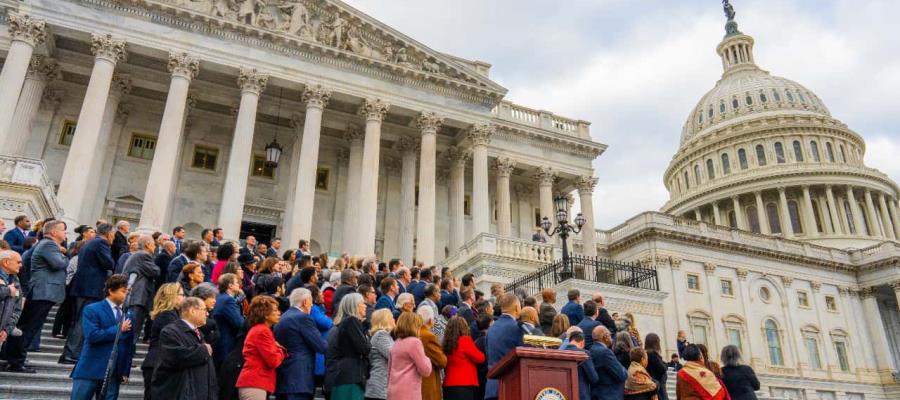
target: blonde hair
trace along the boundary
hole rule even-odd
[[[423,325],[423,322],[420,316],[415,313],[409,312],[403,312],[398,319],[394,333],[398,339],[410,337],[418,337],[419,331]]]
[[[371,323],[370,334],[374,335],[377,331],[384,330],[389,332],[393,331],[395,325],[392,312],[388,309],[380,309],[375,311],[374,311],[371,317]]]
[[[161,286],[154,297],[153,308],[150,314],[150,319],[153,320],[162,312],[175,309],[179,305],[178,294],[183,294],[183,289],[181,285],[177,283],[166,283]]]

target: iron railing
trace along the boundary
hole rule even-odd
[[[506,291],[511,292],[520,287],[530,296],[539,294],[544,288],[553,287],[568,279],[578,279],[593,282],[603,283],[655,291],[659,290],[657,270],[640,266],[638,262],[619,262],[607,259],[575,255],[571,255],[567,261],[568,265],[562,260],[558,260],[539,270],[519,278],[506,286]]]

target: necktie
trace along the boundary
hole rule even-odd
[[[200,330],[196,328],[195,327],[194,332],[200,342],[203,342],[203,339],[200,331],[198,331]]]
[[[121,321],[122,317],[122,311],[120,306],[116,306],[115,309],[115,318],[117,322]]]

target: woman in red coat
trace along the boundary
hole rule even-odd
[[[246,321],[251,327],[246,337],[242,351],[245,361],[236,384],[240,400],[266,400],[268,393],[274,392],[276,385],[276,369],[283,361],[287,355],[285,348],[276,341],[271,327],[279,321],[281,314],[279,310],[277,301],[268,296],[258,296],[252,299]]]
[[[455,315],[447,324],[444,334],[444,352],[447,356],[448,361],[445,370],[445,378],[443,384],[443,399],[474,400],[479,383],[476,366],[485,362],[485,355],[477,349],[470,335],[470,329],[465,319]]]

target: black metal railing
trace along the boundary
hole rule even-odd
[[[621,262],[600,258],[572,255],[567,259],[568,265],[562,260],[557,260],[545,267],[515,280],[506,286],[506,291],[511,292],[518,288],[524,288],[528,295],[538,295],[544,288],[553,287],[568,279],[578,279],[593,282],[603,283],[649,290],[659,290],[657,271],[654,269],[643,267],[638,262]]]

